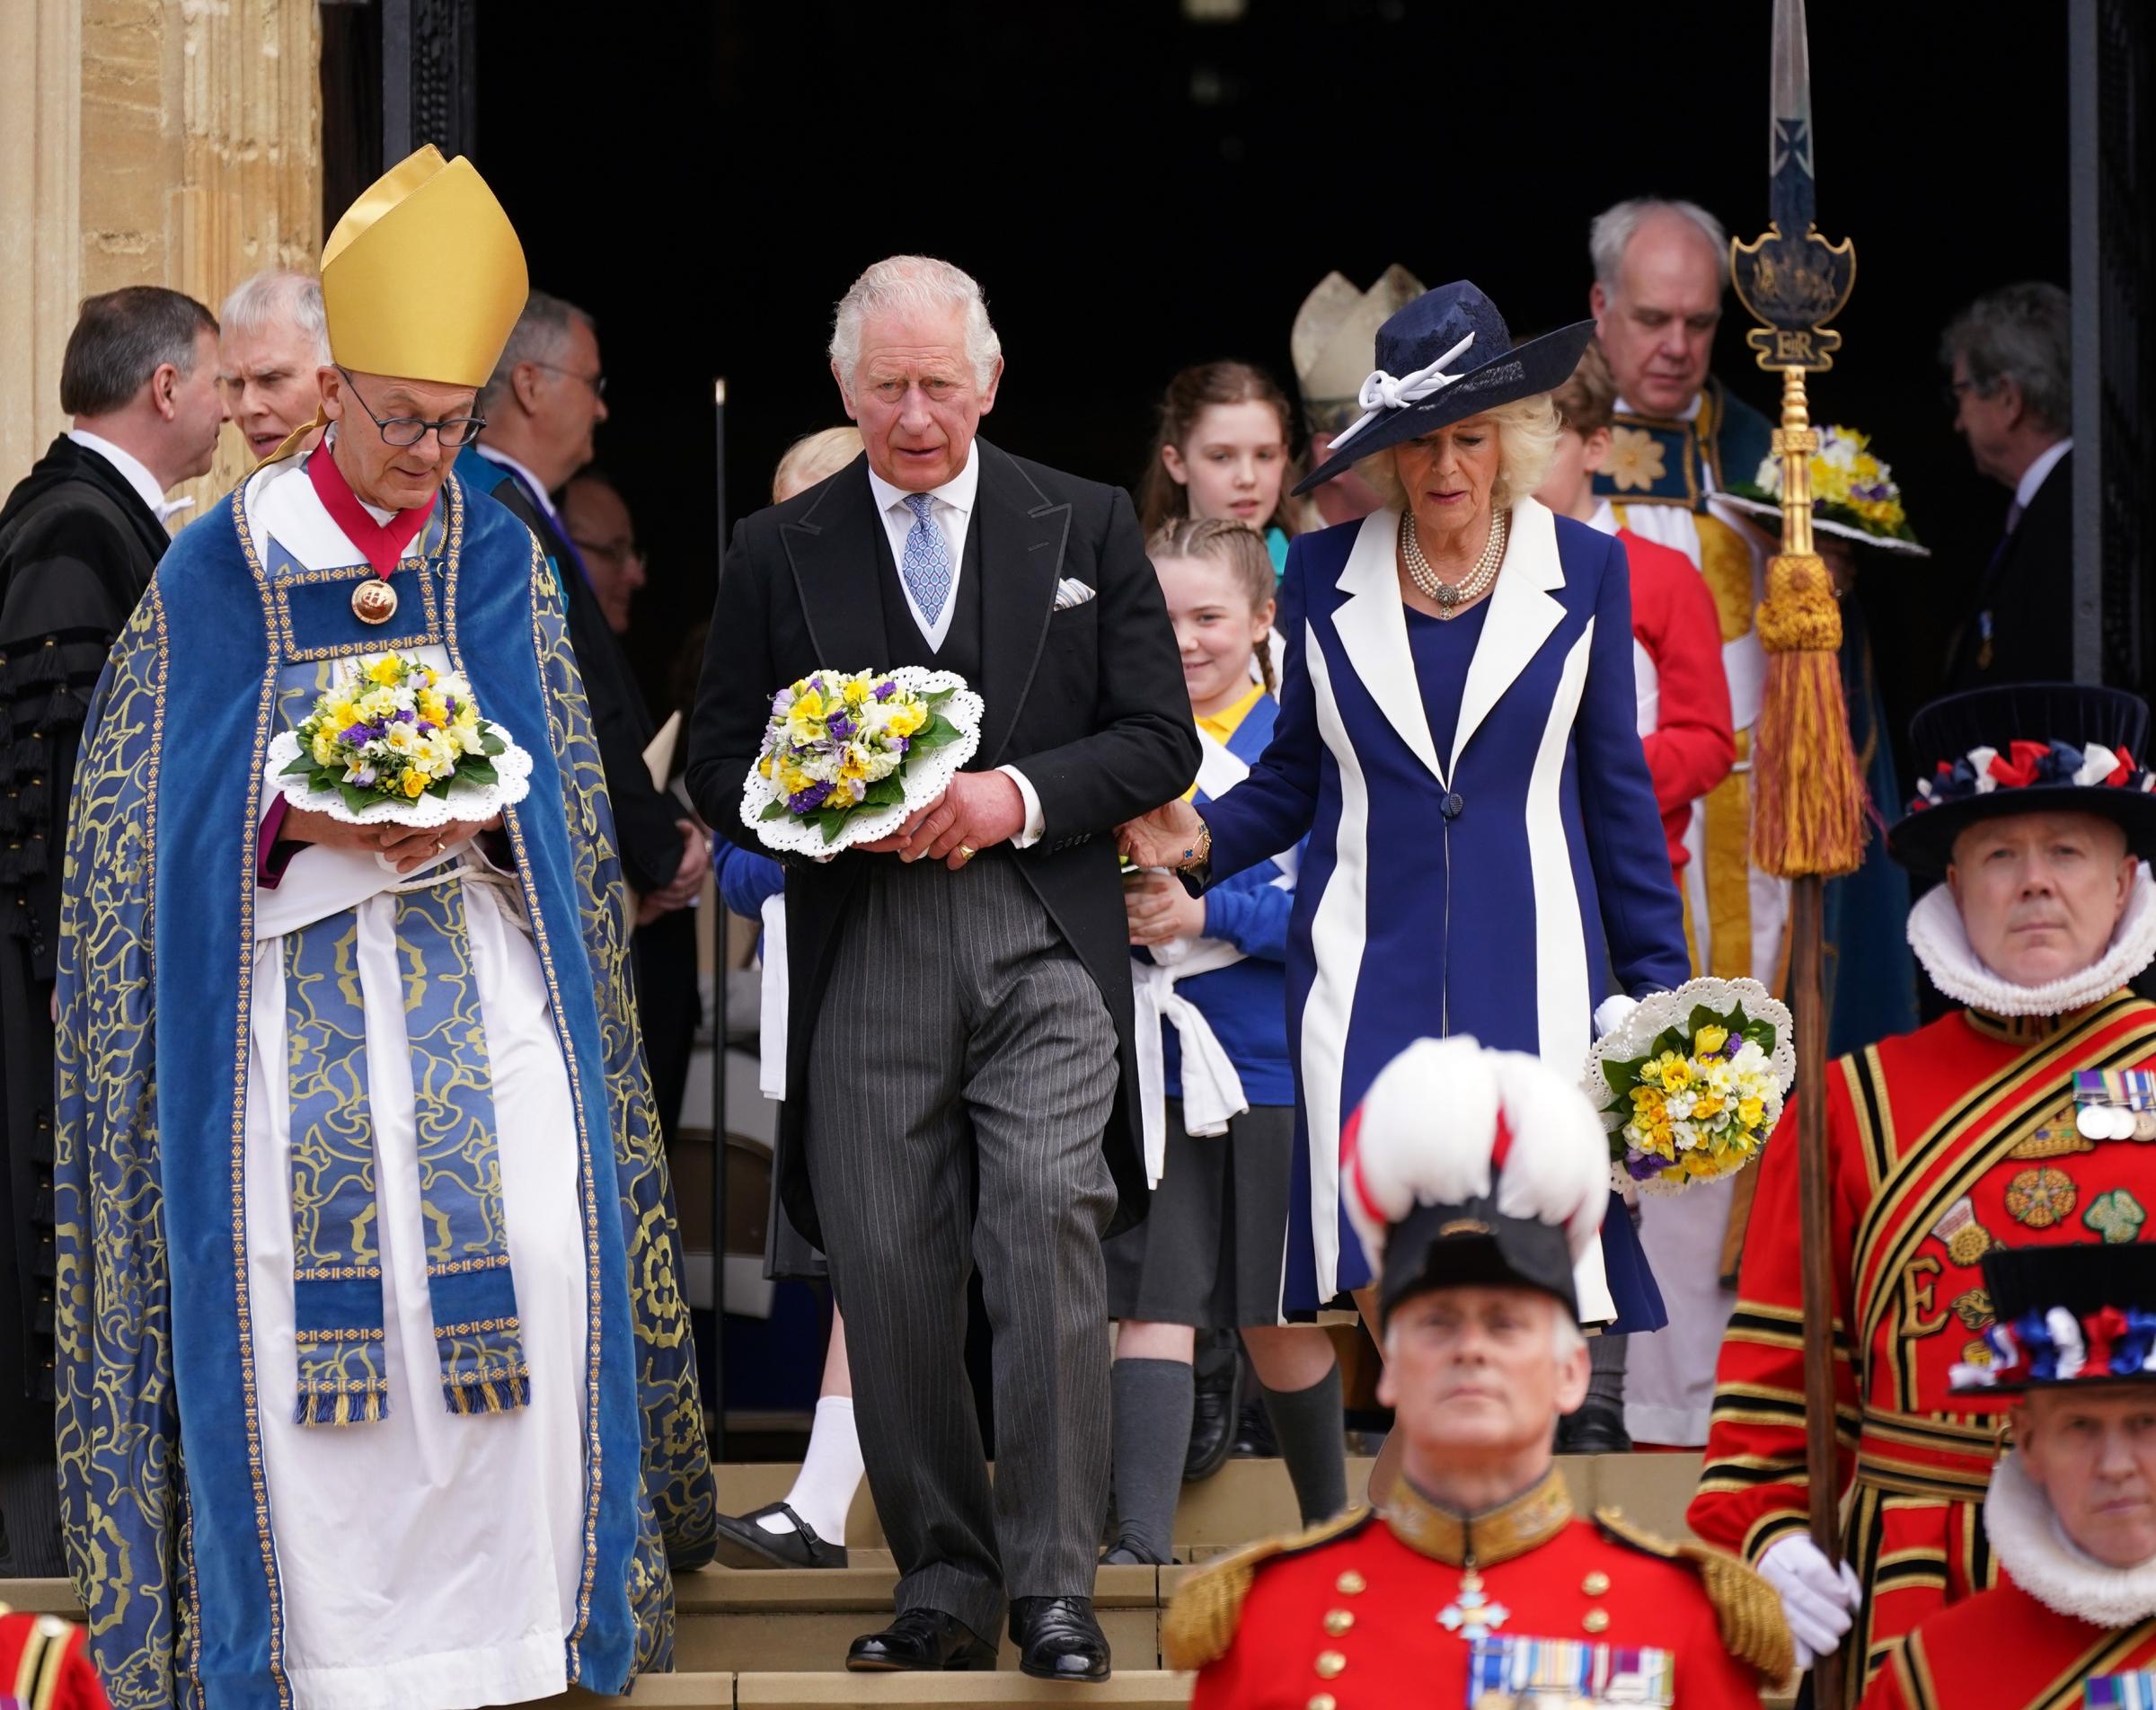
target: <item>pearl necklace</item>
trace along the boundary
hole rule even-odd
[[[1412,509],[1403,510],[1399,534],[1400,549],[1410,579],[1418,590],[1439,606],[1438,616],[1448,621],[1486,592],[1493,581],[1504,557],[1508,534],[1508,517],[1501,511],[1493,517],[1483,552],[1472,571],[1458,583],[1446,582],[1438,577],[1421,549]]]

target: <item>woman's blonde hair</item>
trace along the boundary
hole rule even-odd
[[[857,427],[842,425],[814,432],[796,440],[781,457],[773,478],[773,503],[781,502],[813,486],[848,465],[863,452],[863,440]]]
[[[1519,499],[1530,496],[1542,485],[1556,453],[1561,426],[1549,394],[1540,394],[1490,408],[1480,415],[1499,430],[1499,470],[1489,496],[1493,510],[1509,509]],[[1378,495],[1386,509],[1405,509],[1408,498],[1393,461],[1397,445],[1356,462],[1353,471]]]
[[[1146,556],[1156,563],[1164,559],[1208,559],[1227,566],[1245,595],[1253,616],[1276,599],[1277,578],[1264,538],[1250,525],[1229,518],[1196,519],[1186,517],[1174,519],[1155,529],[1146,540]],[[1268,692],[1276,692],[1268,646],[1262,637],[1254,644],[1253,654],[1260,672],[1260,679]]]

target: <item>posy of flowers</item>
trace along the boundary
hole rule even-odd
[[[1754,980],[1703,979],[1649,997],[1594,1049],[1587,1085],[1610,1130],[1613,1183],[1666,1193],[1730,1174],[1758,1155],[1779,1120],[1794,1070],[1789,1012]]]
[[[946,781],[957,749],[969,755],[976,738],[981,702],[955,674],[907,668],[897,671],[846,673],[819,669],[776,693],[754,771],[764,798],[748,822],[758,827],[787,822],[817,828],[825,846],[832,846],[869,811],[921,805],[914,796],[932,796]]]
[[[454,784],[491,787],[502,782],[493,761],[510,746],[499,731],[481,717],[470,687],[461,677],[402,655],[384,654],[352,663],[294,731],[298,750],[282,775],[305,778],[311,789],[334,796],[355,813],[385,802],[412,803],[426,796],[446,798]]]

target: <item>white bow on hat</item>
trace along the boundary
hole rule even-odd
[[[1397,379],[1382,369],[1374,369],[1364,381],[1356,400],[1365,413],[1331,440],[1330,450],[1335,451],[1386,412],[1427,398],[1463,377],[1444,371],[1472,345],[1476,336],[1471,332],[1429,364]]]

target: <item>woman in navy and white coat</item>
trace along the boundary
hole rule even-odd
[[[1274,739],[1242,784],[1200,812],[1179,801],[1123,828],[1132,860],[1181,868],[1208,884],[1309,837],[1292,920],[1286,979],[1308,1205],[1290,1225],[1289,1304],[1317,1307],[1370,1281],[1348,1219],[1340,1164],[1342,1129],[1382,1067],[1418,1037],[1471,1034],[1487,1047],[1528,1050],[1568,1071],[1583,1067],[1604,999],[1676,987],[1689,976],[1682,918],[1636,722],[1628,574],[1621,545],[1533,501],[1559,431],[1547,394],[1571,373],[1593,326],[1586,322],[1515,347],[1494,304],[1463,282],[1426,293],[1381,327],[1361,419],[1299,492],[1352,467],[1388,499],[1384,509],[1293,542],[1277,623],[1288,645]],[[1604,1268],[1591,1253],[1580,1276],[1582,1316],[1625,1331],[1658,1327],[1662,1308],[1627,1217],[1604,1222]]]

